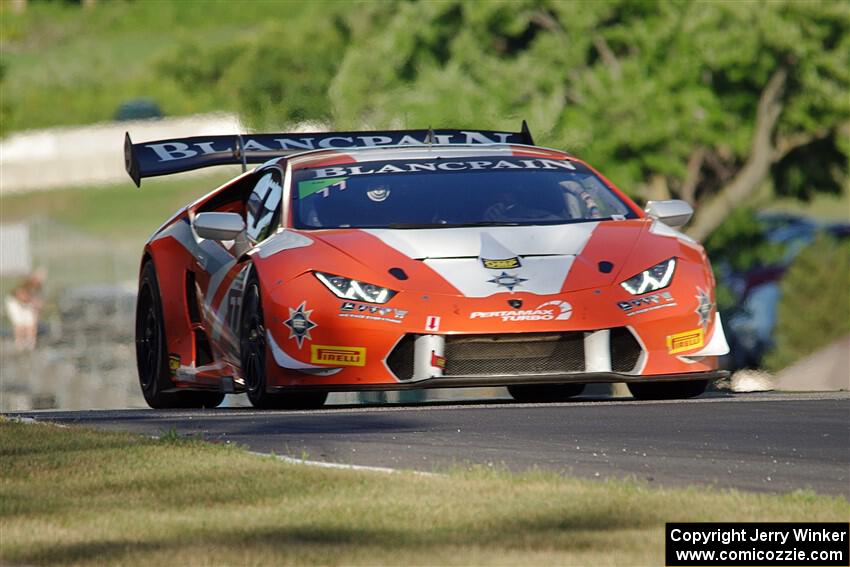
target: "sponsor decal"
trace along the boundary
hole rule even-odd
[[[437,368],[441,369],[445,369],[446,365],[446,361],[445,357],[436,354],[436,352],[432,350],[431,353],[431,366]]]
[[[628,317],[662,308],[673,307],[677,305],[675,299],[670,292],[662,292],[624,301],[618,302],[618,307],[625,312]]]
[[[389,197],[390,193],[390,188],[383,186],[379,186],[368,191],[367,196],[371,201],[376,202],[383,202]]]
[[[305,150],[381,146],[390,145],[413,146],[424,146],[433,144],[467,144],[526,143],[526,139],[514,133],[505,132],[466,131],[462,130],[449,133],[436,131],[429,142],[429,133],[390,132],[369,134],[355,133],[270,134],[248,135],[242,136],[242,148],[246,151]],[[234,152],[232,137],[212,136],[208,141],[196,141],[190,144],[179,140],[138,145],[151,150],[155,155],[158,163],[186,159],[220,152]]]
[[[534,309],[479,312],[472,312],[469,317],[471,319],[478,319],[499,318],[504,322],[527,321],[538,321],[567,320],[571,318],[572,312],[572,307],[569,302],[557,300],[553,300],[542,304]]]
[[[702,328],[692,330],[679,333],[673,335],[667,336],[666,340],[669,354],[675,354],[704,346],[704,332]]]
[[[329,197],[331,189],[335,188],[343,192],[347,187],[347,177],[337,177],[331,178],[306,181],[299,183],[299,198],[304,198],[314,194],[319,193],[325,198]]]
[[[533,159],[502,158],[504,159],[488,159],[445,161],[415,161],[409,162],[401,161],[383,162],[366,165],[343,165],[309,170],[312,174],[312,179],[321,179],[347,177],[361,175],[396,174],[446,171],[447,172],[473,170],[565,170],[572,171],[576,170],[576,166],[569,161],[543,158]]]
[[[485,268],[501,270],[521,268],[521,263],[519,257],[511,257],[513,258],[501,259],[490,259],[480,258]]]
[[[288,339],[295,339],[299,349],[302,347],[304,340],[312,340],[310,330],[318,326],[309,318],[313,310],[306,310],[306,300],[296,308],[288,308],[289,312],[289,318],[284,323],[290,330]]]
[[[697,307],[695,311],[699,318],[699,325],[705,330],[707,330],[708,325],[714,305],[711,301],[708,292],[698,287],[696,296],[698,303]]]
[[[513,291],[515,287],[522,285],[522,282],[528,281],[528,279],[519,277],[517,274],[509,274],[503,271],[500,275],[496,276],[488,281],[488,283],[493,283],[500,287],[504,287],[511,291]]]
[[[349,301],[341,302],[339,316],[351,318],[381,321],[392,323],[401,323],[409,311]]]
[[[440,327],[440,323],[441,319],[439,316],[428,316],[426,319],[425,329],[429,331],[438,331]]]
[[[337,366],[356,366],[360,367],[365,366],[366,360],[366,348],[360,347],[332,346],[311,344],[311,362],[318,364],[325,364]]]
[[[169,356],[169,372],[172,377],[176,376],[177,371],[181,364],[181,358],[179,354],[170,353]]]
[[[572,308],[571,304],[565,301],[554,300],[545,303],[538,307],[538,309],[547,307],[552,306],[558,308],[558,313],[555,319],[558,320],[567,320],[571,318],[572,312]]]

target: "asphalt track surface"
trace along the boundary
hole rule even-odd
[[[519,404],[510,401],[331,407],[313,411],[259,411],[243,408],[166,411],[140,410],[61,412],[29,412],[8,414],[48,421],[156,435],[175,429],[180,435],[199,436],[212,441],[239,443],[254,451],[327,462],[438,472],[452,465],[480,464],[507,467],[518,472],[535,467],[587,478],[636,478],[654,485],[675,486],[697,484],[757,491],[786,492],[802,488],[850,498],[850,393],[829,394],[773,394],[715,395],[686,401],[640,402],[629,399],[584,399],[558,404]]]

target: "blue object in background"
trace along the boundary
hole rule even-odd
[[[759,367],[764,356],[773,346],[773,335],[776,325],[779,301],[781,297],[780,284],[782,277],[799,253],[815,239],[818,233],[823,232],[839,239],[850,238],[850,222],[820,223],[812,219],[787,213],[761,212],[756,215],[763,227],[766,240],[783,247],[782,258],[777,263],[767,266],[756,266],[744,272],[736,272],[732,270],[719,270],[721,281],[735,294],[737,307],[724,314],[731,351],[727,364],[734,369]]]

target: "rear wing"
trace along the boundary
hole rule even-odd
[[[434,144],[489,144],[512,143],[533,145],[533,140],[527,125],[523,120],[521,132],[505,132],[486,130],[458,130],[448,129],[369,131],[311,133],[277,133],[188,137],[139,143],[133,143],[128,132],[125,137],[124,152],[126,170],[138,188],[142,178],[165,175],[217,165],[240,164],[245,168],[248,163],[262,163],[273,158],[313,149],[341,149],[400,145],[420,146]]]

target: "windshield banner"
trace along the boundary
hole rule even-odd
[[[308,178],[316,180],[329,178],[334,179],[358,175],[399,174],[408,173],[465,171],[476,170],[561,170],[574,171],[578,168],[568,160],[542,159],[478,159],[473,160],[445,160],[400,162],[402,161],[371,163],[367,165],[349,165],[310,169],[304,169]]]

